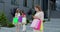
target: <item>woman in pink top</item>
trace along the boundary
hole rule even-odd
[[[22,10],[22,20],[23,28],[23,32],[26,32],[26,24],[25,26],[26,22],[26,15]]]
[[[33,29],[33,32],[43,32],[43,23],[44,17],[44,13],[41,8],[40,6],[36,6],[34,7],[36,12],[36,13],[33,17],[34,19],[32,20],[36,19],[40,19],[41,21],[41,28],[42,29],[38,30]],[[38,24],[38,23],[37,22],[37,24]]]

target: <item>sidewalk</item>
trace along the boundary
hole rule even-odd
[[[46,21],[44,24],[44,32],[60,32],[60,19],[51,19],[51,21]],[[0,32],[15,32],[16,31],[16,27],[10,28],[1,27],[3,28],[1,30],[0,28]],[[32,28],[28,27],[31,25],[29,23],[27,26],[27,32],[33,32]],[[20,32],[22,32],[22,27],[20,27]]]
[[[44,32],[60,32],[60,19],[51,19],[51,21],[48,21],[44,23]]]

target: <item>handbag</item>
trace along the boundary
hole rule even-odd
[[[18,23],[18,19],[19,18],[15,17],[13,19],[13,24],[17,24]]]
[[[38,19],[37,24],[34,29],[36,30],[40,30],[41,24],[41,20]]]
[[[22,16],[19,16],[18,21],[18,22],[22,22]]]

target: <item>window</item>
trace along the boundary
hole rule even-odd
[[[27,7],[27,0],[24,0],[24,6]]]
[[[11,0],[11,4],[14,5],[19,5],[19,4],[18,0]]]

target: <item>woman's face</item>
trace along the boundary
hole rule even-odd
[[[38,8],[35,7],[35,11],[39,11]]]
[[[20,11],[19,9],[16,10],[18,14]]]
[[[19,11],[21,10],[16,10],[17,13],[21,12]]]
[[[20,13],[20,10],[18,10],[18,13]]]

